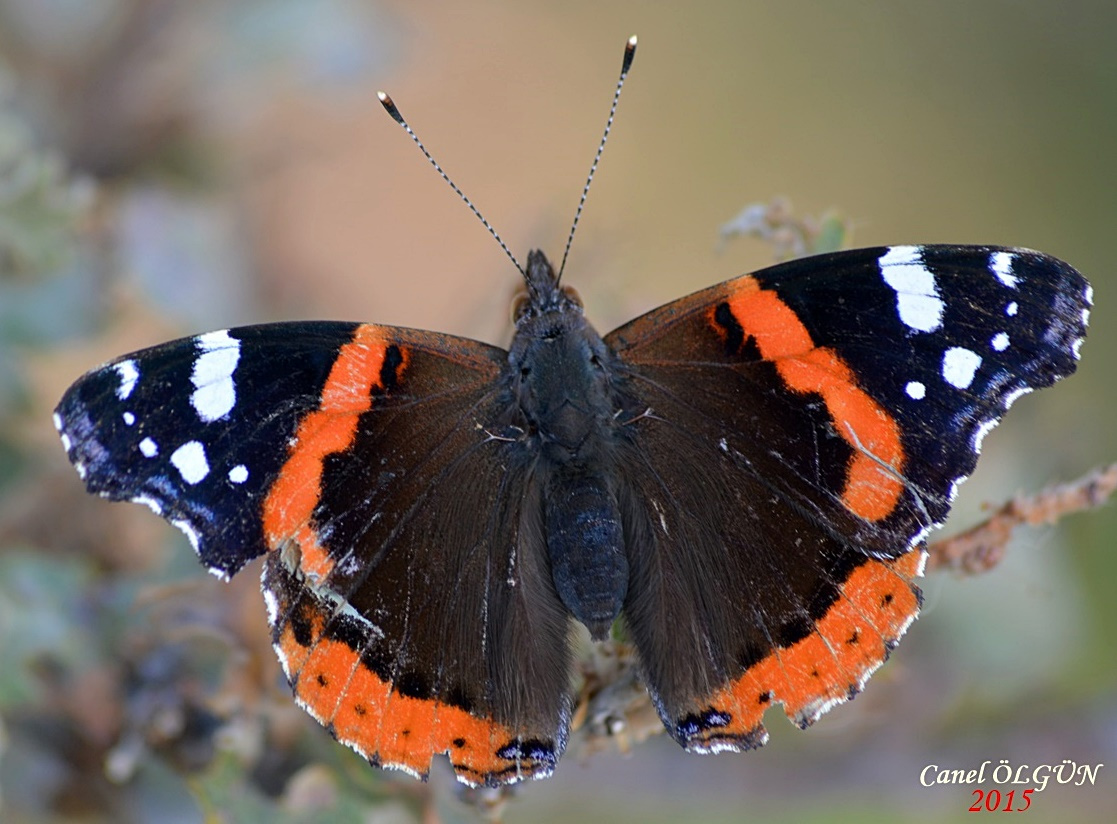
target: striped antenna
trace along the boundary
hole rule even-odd
[[[517,269],[526,280],[527,275],[524,269],[495,229],[473,203],[452,180],[430,153],[404,118],[390,96],[382,91],[378,91],[377,95],[384,108],[398,124],[402,126],[412,140],[439,174],[475,215],[493,237]]]
[[[606,125],[596,152],[585,184],[583,188],[575,216],[573,221],[557,276],[556,282],[561,281],[562,276],[576,230],[586,202],[589,190],[613,124],[621,92],[634,58],[637,45],[637,37],[633,34],[626,43],[621,71],[615,89]]]
[[[526,271],[494,228],[474,204],[454,182],[430,153],[407,122],[390,96],[382,91],[378,91],[377,96],[386,111],[406,132],[436,171],[481,222],[524,278],[527,279]],[[575,213],[556,281],[561,279],[576,230],[582,214],[589,190],[613,124],[622,88],[633,61],[638,39],[633,35],[626,42],[621,72],[614,93],[606,125],[595,155]]]

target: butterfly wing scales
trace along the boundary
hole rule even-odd
[[[568,620],[549,580],[537,514],[542,505],[527,463],[507,456],[507,444],[485,427],[499,427],[505,404],[498,379],[507,353],[466,339],[368,324],[300,323],[243,328],[177,341],[119,359],[81,378],[58,405],[57,420],[69,454],[91,490],[111,498],[143,501],[191,536],[205,565],[229,576],[254,557],[266,554],[263,583],[276,650],[300,702],[338,737],[377,764],[425,776],[433,755],[447,751],[460,779],[472,784],[495,785],[550,773],[565,743],[570,704]],[[182,443],[199,444],[193,459],[182,459]]]
[[[767,705],[782,700],[788,715],[802,726],[857,692],[918,612],[922,538],[945,517],[956,486],[974,467],[980,440],[1018,395],[1072,372],[1091,297],[1083,278],[1063,263],[1031,252],[973,247],[905,247],[849,252],[785,264],[708,289],[655,310],[605,337],[620,358],[618,373],[631,395],[622,462],[632,483],[627,502],[633,585],[624,612],[664,723],[680,743],[699,751],[748,748],[766,740],[760,720]],[[971,352],[972,375],[950,369],[949,345]]]

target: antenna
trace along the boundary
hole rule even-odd
[[[574,236],[587,199],[588,193],[613,124],[621,92],[634,58],[637,45],[637,38],[634,34],[626,42],[621,71],[615,89],[606,125],[596,152],[577,207],[556,279],[556,283],[561,281]]]
[[[454,182],[434,158],[404,118],[395,103],[387,93],[378,90],[377,96],[387,112],[406,132],[436,171],[481,222],[524,278],[527,280],[527,273],[495,229],[473,203]],[[575,213],[556,281],[560,281],[576,230],[586,202],[589,190],[613,124],[621,91],[633,61],[638,39],[633,35],[626,42],[621,72],[616,85],[606,125],[595,155]]]
[[[412,140],[439,174],[475,215],[493,237],[526,281],[527,275],[524,269],[495,229],[472,202],[453,181],[434,158],[403,117],[398,108],[387,93],[378,90],[377,95],[384,108],[398,124],[402,126]]]

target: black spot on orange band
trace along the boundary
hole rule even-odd
[[[273,568],[285,583],[279,614],[285,617],[274,630],[274,640],[295,695],[308,712],[331,731],[339,741],[355,749],[375,765],[401,769],[425,777],[434,755],[450,752],[452,765],[461,780],[473,785],[495,785],[520,778],[549,775],[557,760],[555,743],[540,739],[525,739],[492,718],[470,713],[468,696],[460,687],[449,700],[434,697],[429,678],[414,670],[401,673],[393,681],[367,666],[361,650],[372,648],[370,628],[345,615],[334,615],[303,586]]]
[[[851,699],[865,681],[884,661],[920,608],[920,593],[911,581],[922,573],[923,550],[915,550],[889,562],[869,559],[852,569],[833,603],[808,634],[790,644],[782,645],[751,666],[712,697],[705,711],[687,716],[676,723],[676,735],[690,750],[707,751],[722,748],[748,749],[763,744],[767,736],[761,720],[770,703],[781,702],[788,717],[799,726],[807,726],[833,705]]]
[[[381,367],[379,378],[379,387],[382,391],[386,392],[396,387],[404,361],[404,355],[399,346],[392,344],[386,348]]]

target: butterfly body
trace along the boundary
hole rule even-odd
[[[558,284],[554,270],[541,252],[532,252],[528,259],[528,300],[519,307],[516,332],[509,351],[509,376],[517,409],[513,427],[517,435],[508,450],[521,454],[530,474],[539,478],[544,539],[556,590],[565,607],[600,640],[606,635],[622,609],[629,582],[623,519],[619,510],[618,464],[628,411],[616,378],[615,357],[585,318],[580,303]]]

